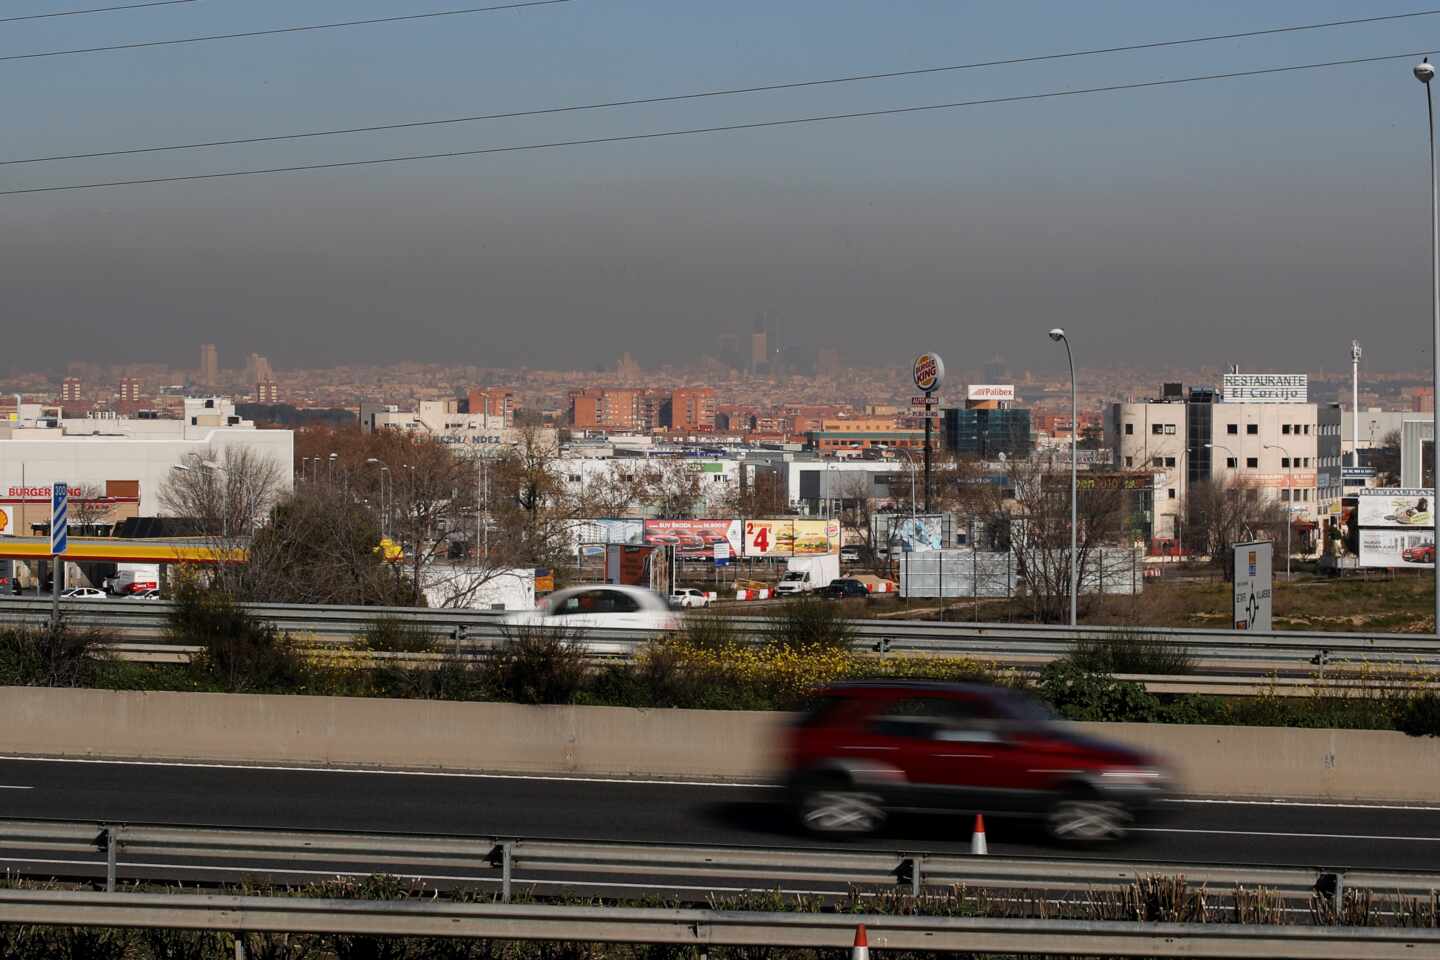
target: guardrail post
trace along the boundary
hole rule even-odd
[[[501,843],[502,867],[502,900],[507,903],[511,901],[511,892],[513,857],[513,842],[508,841]]]
[[[117,881],[117,863],[120,844],[119,828],[114,826],[102,825],[100,831],[92,842],[106,857],[106,892],[111,893],[115,892]]]
[[[901,860],[896,870],[897,882],[901,884],[909,882],[912,896],[919,897],[923,884],[922,862],[923,858],[918,855],[902,855]]]
[[[233,935],[234,939],[234,956],[235,960],[247,960],[247,953],[242,934],[237,933]]]
[[[1343,874],[1339,871],[1324,871],[1319,874],[1316,880],[1315,889],[1318,894],[1329,899],[1337,919],[1343,914],[1344,890]]]

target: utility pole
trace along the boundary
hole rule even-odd
[[[1358,392],[1358,367],[1362,352],[1361,347],[1357,340],[1352,340],[1351,354],[1352,366],[1352,447],[1354,452],[1352,456],[1352,466],[1360,467],[1359,452],[1359,438],[1360,434],[1359,423]]]

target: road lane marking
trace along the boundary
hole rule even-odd
[[[1192,834],[1299,839],[1352,840],[1411,842],[1440,842],[1440,837],[1384,835],[1362,835],[1342,834],[1210,829],[1166,828],[1132,828],[1131,832],[1145,833]]]
[[[1194,798],[1178,797],[1162,800],[1162,803],[1204,805],[1221,805],[1334,809],[1388,810],[1424,812],[1440,812],[1440,807],[1415,804],[1392,803],[1334,802],[1276,799],[1252,799],[1248,800],[1213,798]]]
[[[35,788],[33,786],[25,785],[0,785],[0,790],[30,790]]]
[[[779,784],[744,781],[708,781],[653,779],[631,779],[619,777],[575,776],[552,774],[513,774],[446,771],[426,771],[331,767],[287,766],[256,764],[238,764],[173,761],[110,760],[86,758],[60,758],[0,755],[0,762],[18,762],[147,767],[165,767],[248,771],[255,772],[288,772],[494,780],[547,781],[560,782],[758,789],[783,789]]]

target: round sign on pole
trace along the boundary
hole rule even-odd
[[[935,392],[940,388],[944,375],[944,366],[942,358],[936,353],[924,353],[917,357],[914,362],[912,371],[914,384],[919,390],[928,395]]]

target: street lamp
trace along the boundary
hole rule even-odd
[[[385,481],[390,472],[388,465],[381,458],[371,457],[366,460],[367,465],[379,465],[381,469],[380,495],[382,520],[382,536],[389,537],[389,511],[386,504],[385,495]],[[391,478],[391,499],[393,502],[393,478]]]
[[[1078,566],[1077,559],[1077,443],[1078,423],[1075,374],[1071,344],[1062,328],[1055,328],[1048,332],[1051,341],[1064,342],[1069,366],[1071,385],[1071,441],[1070,554],[1069,561],[1070,583],[1070,623],[1072,627],[1077,625]]]
[[[1236,468],[1237,472],[1239,468],[1239,460],[1233,450],[1222,444],[1218,444],[1207,442],[1203,446],[1208,449],[1218,449],[1223,450],[1232,458],[1236,460]]]
[[[1413,75],[1425,86],[1428,118],[1431,218],[1432,322],[1433,406],[1440,410],[1440,209],[1437,205],[1437,191],[1435,157],[1435,120],[1431,84],[1436,71],[1427,58],[1413,68]],[[1436,633],[1440,637],[1440,564],[1436,564],[1434,603]],[[1435,460],[1432,464],[1433,477],[1440,478],[1440,438],[1433,444]],[[1435,479],[1435,483],[1440,485],[1440,479]]]
[[[1287,536],[1286,543],[1287,547],[1286,554],[1286,580],[1291,579],[1291,531],[1293,524],[1293,517],[1291,511],[1291,501],[1283,501],[1286,514],[1286,530]],[[1283,453],[1290,464],[1290,469],[1287,473],[1287,490],[1293,491],[1293,472],[1295,461],[1286,448],[1280,445],[1262,444],[1263,449],[1277,449]]]
[[[338,459],[338,453],[333,452],[328,456],[329,466],[327,477],[328,482],[333,483],[335,466]]]

